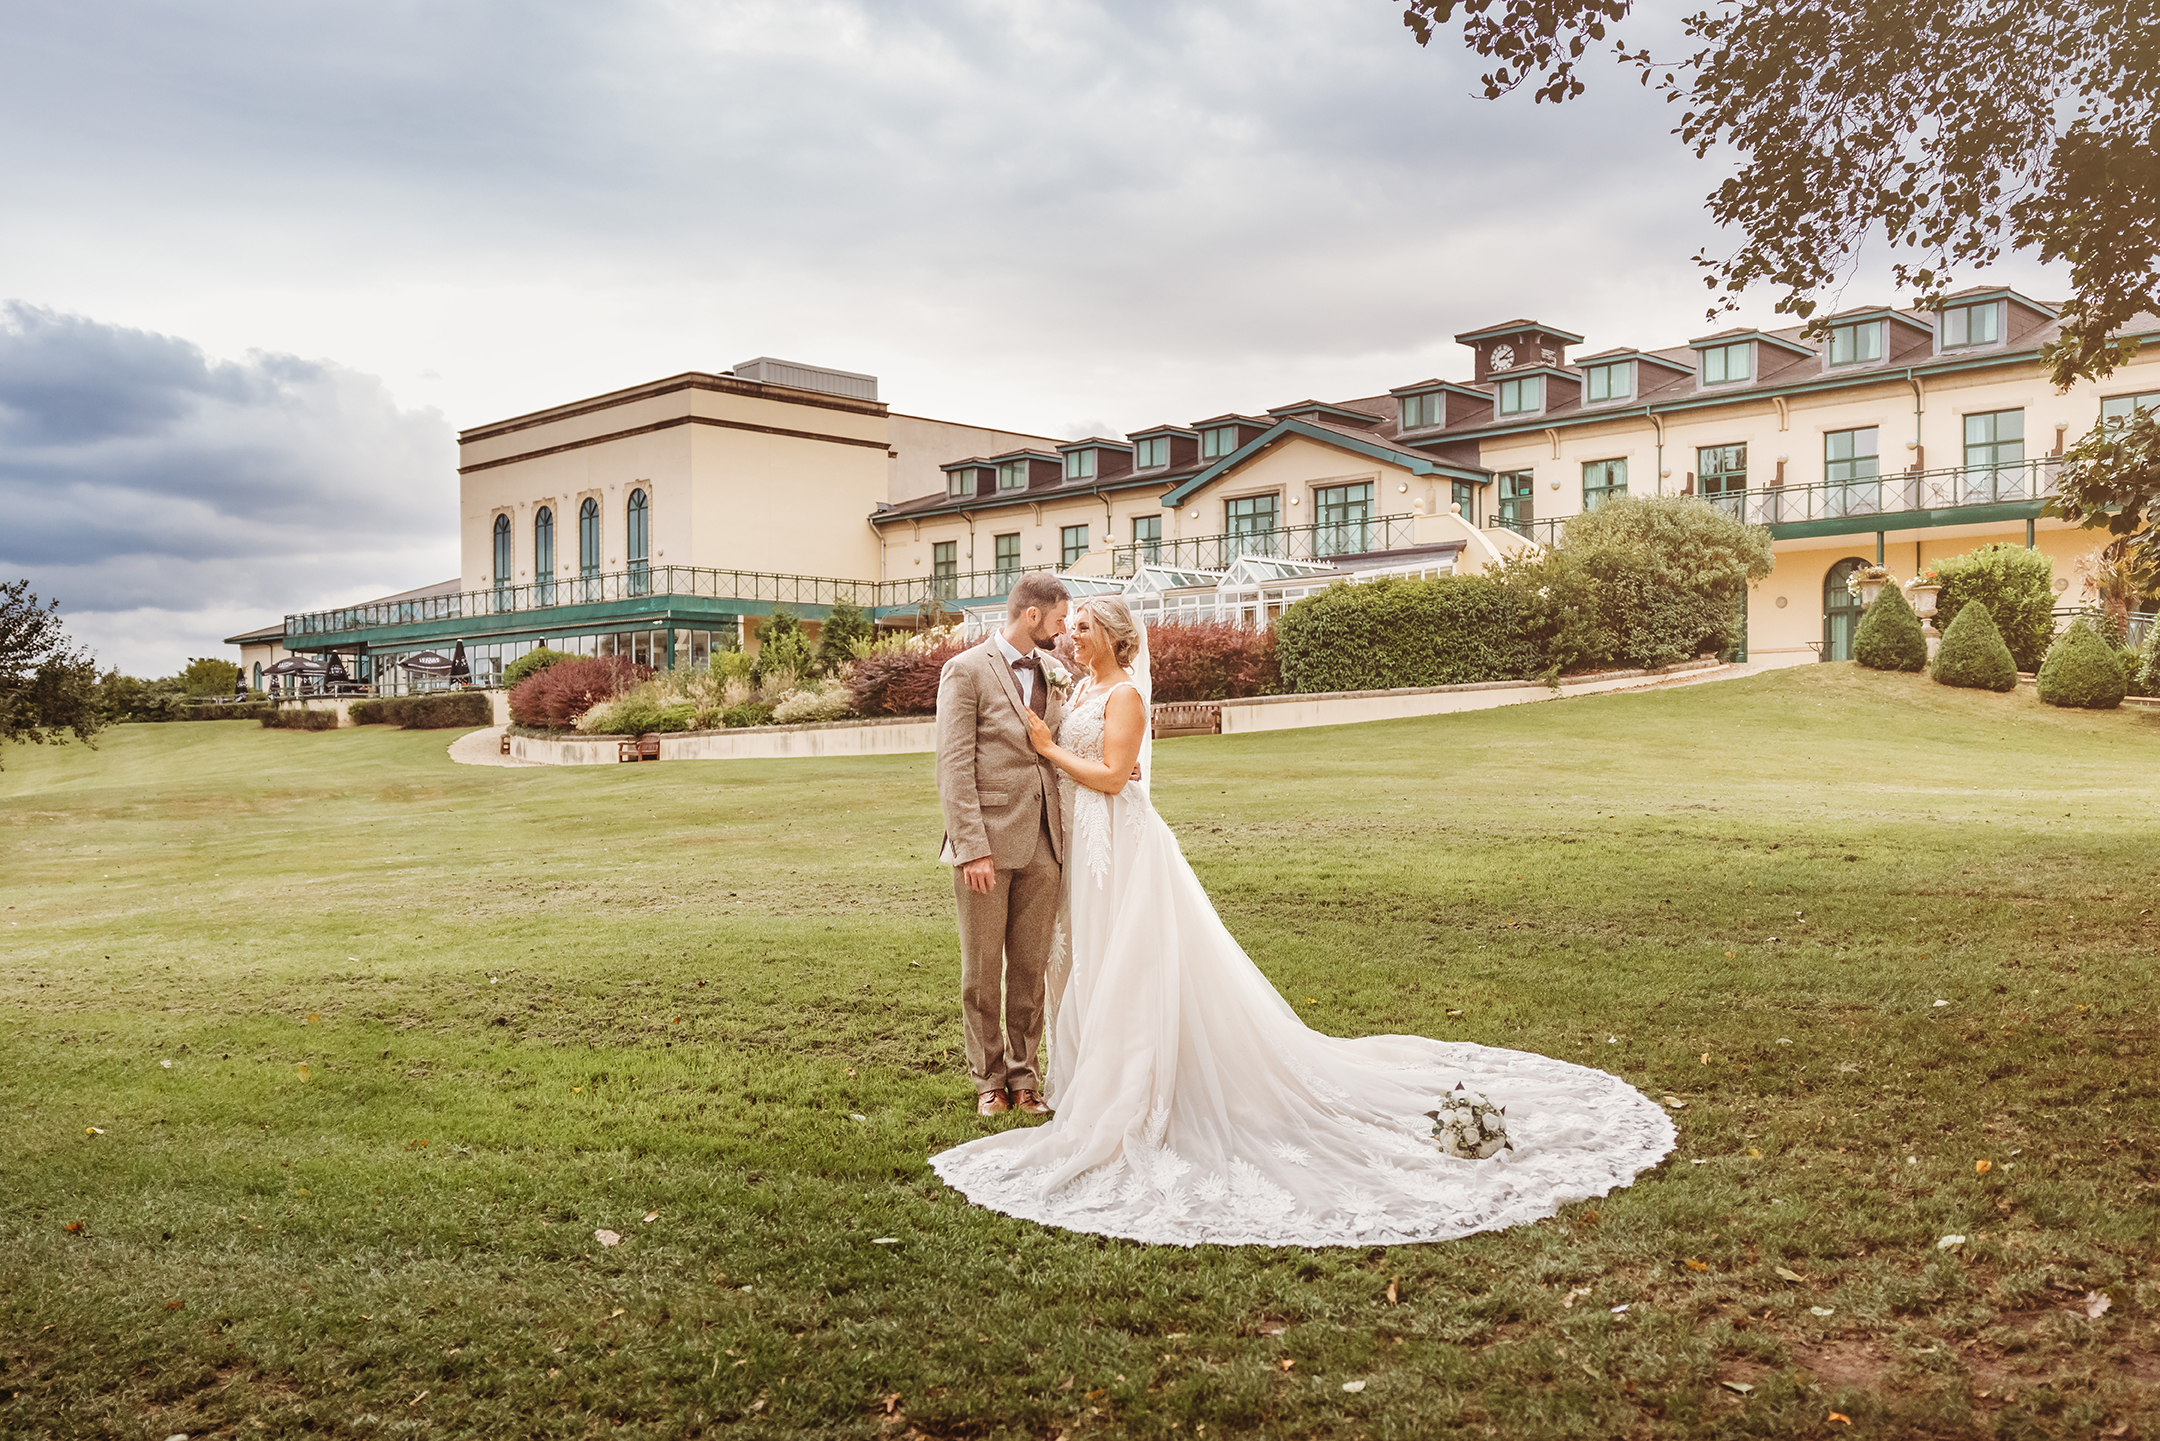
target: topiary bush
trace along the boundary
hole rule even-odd
[[[399,725],[406,729],[435,729],[485,727],[495,724],[493,708],[487,695],[477,691],[452,691],[403,698],[396,712]]]
[[[512,688],[528,677],[555,665],[576,658],[568,653],[558,651],[546,646],[541,646],[529,652],[510,663],[503,673],[502,684],[505,688]]]
[[[1932,679],[1946,685],[2006,692],[2014,690],[2018,676],[2016,664],[1984,601],[1973,601],[1964,606],[1946,632],[1931,671]]]
[[[607,657],[581,657],[553,665],[525,679],[512,689],[508,698],[512,719],[519,724],[539,729],[570,729],[593,706],[627,693],[652,675],[651,670],[621,656]]]
[[[2082,619],[2072,625],[2052,646],[2038,670],[2037,687],[2040,700],[2048,704],[2067,708],[2110,709],[2119,707],[2126,693],[2126,678],[2116,650]]]
[[[1856,631],[1853,656],[1861,666],[1884,671],[1918,672],[1925,669],[1928,661],[1926,640],[1919,618],[1896,584],[1885,585],[1874,604],[1867,608]]]
[[[1228,622],[1211,622],[1154,625],[1148,629],[1153,695],[1155,703],[1203,702],[1275,694],[1282,689],[1277,633],[1273,628],[1251,629]]]
[[[1936,622],[1946,635],[1965,605],[1981,601],[1988,607],[1991,622],[2010,651],[2018,671],[2035,672],[2055,637],[2053,566],[2044,555],[2010,543],[1991,543],[1963,556],[1931,563],[1943,587],[1938,597]]]
[[[1275,626],[1277,657],[1283,689],[1294,694],[1459,684],[1526,677],[1538,669],[1539,655],[1526,631],[1527,609],[1517,591],[1483,577],[1450,577],[1433,580],[1383,579],[1360,584],[1340,583],[1287,607]]]
[[[263,728],[288,729],[307,731],[325,731],[339,728],[339,715],[335,711],[294,708],[274,711],[261,716],[260,723]]]
[[[391,723],[388,711],[389,701],[382,699],[355,700],[348,709],[348,716],[355,726]]]

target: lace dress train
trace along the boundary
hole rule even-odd
[[[937,1175],[981,1206],[1056,1227],[1161,1244],[1371,1245],[1436,1241],[1525,1223],[1628,1183],[1672,1149],[1675,1131],[1662,1109],[1614,1075],[1534,1054],[1406,1036],[1337,1038],[1309,1030],[1230,936],[1141,784],[1111,797],[1067,783],[1069,915],[1051,980],[1049,1123],[983,1137],[930,1158]],[[1502,1106],[1511,1147],[1481,1161],[1441,1153],[1430,1114],[1460,1085]],[[1100,758],[1106,692],[1081,698],[1067,715],[1059,741],[1077,754]]]

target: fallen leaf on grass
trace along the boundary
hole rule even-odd
[[[174,1064],[170,1059],[162,1059],[159,1064],[163,1068],[168,1070],[173,1068]]]
[[[101,1136],[105,1134],[104,1129],[91,1126],[85,1127],[85,1134],[92,1136]]]
[[[1590,1294],[1592,1287],[1578,1287],[1570,1290],[1563,1299],[1562,1304],[1564,1309],[1572,1309],[1576,1300]]]
[[[2096,1319],[2111,1309],[2112,1299],[2106,1292],[2094,1290],[2088,1293],[2083,1300],[2087,1317]]]
[[[430,1392],[423,1390],[414,1397],[408,1404],[408,1406],[415,1406]]]
[[[1611,1313],[1617,1315],[1625,1313],[1629,1310],[1632,1303],[1624,1303],[1610,1308]]]
[[[1939,1251],[1948,1251],[1964,1244],[1968,1238],[1963,1235],[1953,1234],[1944,1236],[1936,1243]]]
[[[185,1309],[185,1304],[184,1300],[174,1300],[165,1303],[165,1309],[172,1311],[176,1311]]]
[[[1460,1016],[1464,1014],[1464,1011],[1460,1009],[1450,1009],[1444,1013],[1449,1016]]]
[[[1818,1317],[1827,1317],[1835,1314],[1834,1309],[1816,1306],[1810,1308],[1810,1313]]]
[[[881,1398],[881,1404],[886,1415],[891,1416],[899,1414],[899,1404],[902,1399],[902,1393],[890,1393]],[[1072,1380],[1068,1376],[1064,1390],[1069,1388]]]
[[[64,1229],[67,1234],[79,1234],[85,1231],[86,1222],[78,1220],[67,1223]]]
[[[899,1244],[899,1238],[893,1237],[885,1237],[881,1238],[873,1238],[872,1244],[879,1245],[888,1245]]]
[[[1712,1053],[1702,1053],[1701,1058],[1701,1064],[1706,1065],[1710,1064],[1712,1060]]]
[[[1947,1007],[1950,1003],[1946,1000],[1939,999],[1933,1002],[1933,1007]]]
[[[1727,951],[1724,953],[1726,958],[1736,958],[1736,953],[1732,951]]]
[[[1292,1370],[1296,1363],[1294,1358],[1285,1357],[1278,1360],[1279,1368],[1285,1372]]]
[[[1687,1270],[1699,1272],[1706,1272],[1710,1269],[1707,1263],[1692,1259],[1688,1259],[1683,1262]]]
[[[311,1080],[311,1069],[309,1065],[302,1063],[296,1066],[296,1077],[303,1082]]]
[[[1386,1298],[1389,1304],[1399,1304],[1399,1278],[1391,1277],[1386,1292]]]
[[[1362,1380],[1343,1382],[1341,1388],[1344,1392],[1355,1393],[1362,1392],[1365,1388],[1366,1382]]]
[[[1760,1159],[1763,1154],[1760,1149],[1751,1147],[1746,1154],[1751,1158]]]
[[[594,1234],[596,1239],[605,1247],[612,1247],[618,1244],[622,1239],[618,1233],[604,1229],[598,1229]]]
[[[609,1320],[626,1314],[625,1308],[618,1308],[611,1310]]]
[[[561,1372],[560,1368],[551,1367],[547,1373],[550,1379],[552,1379],[560,1376]]]
[[[1738,1394],[1745,1395],[1754,1389],[1750,1383],[1731,1381],[1725,1381],[1720,1383],[1724,1387]]]
[[[658,1220],[659,1214],[656,1210],[648,1213],[643,1218],[645,1222],[649,1223]]]
[[[1793,1282],[1803,1282],[1808,1278],[1784,1266],[1774,1267],[1774,1272],[1779,1278]]]
[[[1833,1412],[1828,1413],[1828,1421],[1840,1422],[1849,1426],[1852,1424],[1850,1418],[1841,1413]]]
[[[1976,1174],[1983,1175],[1987,1174],[1992,1168],[1992,1161],[1985,1159],[1980,1159],[1975,1164],[1975,1170]]]

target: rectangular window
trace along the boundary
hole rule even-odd
[[[1067,452],[1065,456],[1065,476],[1067,480],[1090,479],[1096,475],[1096,452],[1092,449]]]
[[[1061,527],[1061,568],[1070,568],[1086,555],[1089,548],[1089,525],[1081,524]]]
[[[1021,565],[1020,535],[1016,533],[994,535],[994,562],[1001,588],[1009,584],[1018,575]]]
[[[1498,489],[1498,524],[1527,535],[1534,517],[1534,472],[1527,470],[1500,472],[1496,478]]]
[[[1626,399],[1632,394],[1633,361],[1623,361],[1585,367],[1585,400],[1592,403]]]
[[[1583,463],[1582,471],[1583,495],[1583,510],[1587,512],[1597,508],[1613,498],[1627,494],[1627,462],[1624,458]]]
[[[1883,352],[1885,322],[1879,320],[1836,326],[1831,329],[1827,362],[1832,367],[1860,364],[1881,360]]]
[[[2002,301],[1990,301],[1972,305],[1949,308],[1941,311],[1940,346],[1945,349],[1994,344],[2002,338]]]
[[[1401,399],[1401,427],[1404,431],[1437,427],[1444,423],[1444,393],[1436,392],[1419,395],[1406,396]]]
[[[1280,495],[1271,494],[1230,500],[1225,503],[1225,530],[1229,539],[1226,550],[1231,557],[1241,554],[1274,555],[1280,551]]]
[[[1025,460],[1003,462],[998,468],[997,489],[1001,492],[1024,490],[1029,483],[1029,463]]]
[[[1477,500],[1478,486],[1471,481],[1451,481],[1451,501],[1459,510],[1460,517],[1471,526],[1477,526]]]
[[[960,469],[948,472],[948,498],[959,498],[974,494],[975,489],[975,471],[971,469]]]
[[[2160,391],[2140,394],[2120,396],[2104,399],[2101,404],[2100,417],[2103,424],[2115,424],[2128,420],[2135,411],[2142,410],[2160,415]]]
[[[1698,472],[1701,494],[1711,496],[1746,490],[1747,484],[1747,448],[1745,444],[1698,448]]]
[[[1876,427],[1825,433],[1825,480],[1829,487],[1826,502],[1826,513],[1836,516],[1879,513],[1881,507],[1879,472],[1879,432]]]
[[[1143,563],[1153,563],[1159,560],[1162,523],[1160,514],[1134,517],[1132,521],[1132,539],[1139,560]]]
[[[1169,437],[1159,436],[1135,441],[1135,470],[1144,470],[1166,466],[1169,462]]]
[[[1201,431],[1201,454],[1203,459],[1218,459],[1233,453],[1237,447],[1237,428],[1233,426],[1222,426]]]
[[[1318,528],[1315,540],[1315,557],[1366,553],[1372,550],[1372,533],[1373,484],[1366,483],[1320,488],[1314,492],[1314,510]]]
[[[1501,415],[1519,414],[1537,411],[1542,408],[1542,376],[1530,376],[1498,382],[1496,412]]]
[[[942,599],[951,599],[957,594],[957,541],[946,541],[933,543],[933,589],[936,596]]]
[[[1751,343],[1743,341],[1720,346],[1706,347],[1700,351],[1702,359],[1701,383],[1708,385],[1742,382],[1749,379]]]
[[[1968,504],[2027,498],[2024,471],[2024,417],[2022,409],[1965,415],[1963,425],[1965,470],[1962,478],[1961,500]]]

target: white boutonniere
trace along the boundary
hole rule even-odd
[[[1060,693],[1068,692],[1072,684],[1072,677],[1059,661],[1049,654],[1038,653],[1045,679],[1051,688]]]

